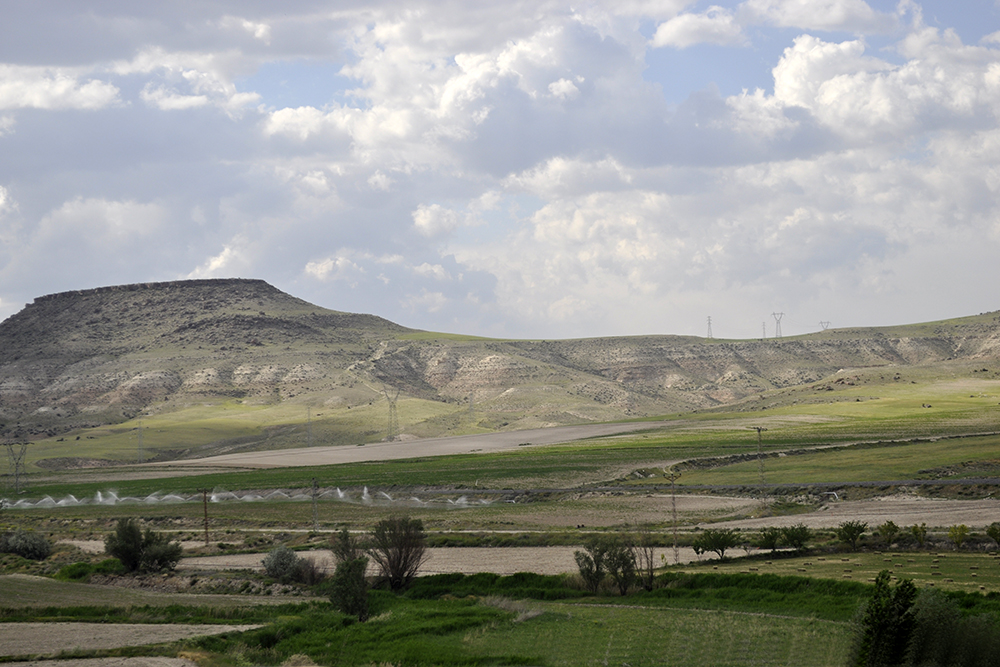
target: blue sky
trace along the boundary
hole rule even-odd
[[[995,0],[870,2],[855,0],[488,2],[185,2],[155,3],[44,1],[4,4],[0,35],[0,319],[42,294],[114,284],[207,277],[256,277],[328,309],[375,313],[412,327],[503,337],[560,337],[660,333],[705,335],[709,316],[715,337],[750,338],[773,332],[776,312],[785,336],[819,330],[821,321],[844,327],[924,321],[997,310],[1000,265],[1000,5]]]

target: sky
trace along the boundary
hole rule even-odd
[[[0,320],[43,294],[118,284],[201,278],[259,278],[294,296],[334,310],[371,313],[420,329],[512,338],[570,338],[613,335],[670,334],[741,338],[804,334],[822,329],[921,322],[1000,310],[1000,0],[751,0],[713,3],[682,0],[547,1],[407,0],[209,0],[139,3],[123,0],[0,0]]]

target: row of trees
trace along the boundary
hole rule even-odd
[[[850,546],[851,550],[856,551],[863,537],[868,529],[868,523],[860,521],[847,521],[840,524],[836,530],[837,539]],[[874,529],[873,533],[879,537],[886,546],[893,545],[901,535],[905,534],[903,530],[890,520],[880,525]],[[949,526],[947,533],[948,539],[957,549],[961,549],[970,536],[970,528],[963,524]],[[921,549],[927,541],[927,528],[926,523],[911,525],[906,531]],[[985,534],[1000,547],[1000,522],[995,522],[986,528]]]

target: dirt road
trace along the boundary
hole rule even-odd
[[[151,464],[155,467],[189,469],[193,473],[227,468],[252,469],[313,466],[404,459],[409,458],[511,450],[521,447],[564,443],[589,438],[663,427],[667,422],[644,422],[617,424],[590,424],[472,435],[375,443],[356,446],[330,446],[232,454],[197,459]]]

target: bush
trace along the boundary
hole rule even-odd
[[[288,583],[296,579],[296,575],[300,566],[300,557],[284,545],[280,545],[269,552],[262,562],[266,575],[283,583]]]
[[[0,553],[11,553],[30,560],[45,560],[51,553],[52,549],[51,545],[45,537],[36,533],[19,530],[5,533],[0,538]]]
[[[115,532],[105,537],[105,552],[119,560],[127,572],[156,572],[174,569],[182,554],[181,544],[170,541],[168,536],[147,529],[143,532],[136,521],[130,517],[117,521]]]

